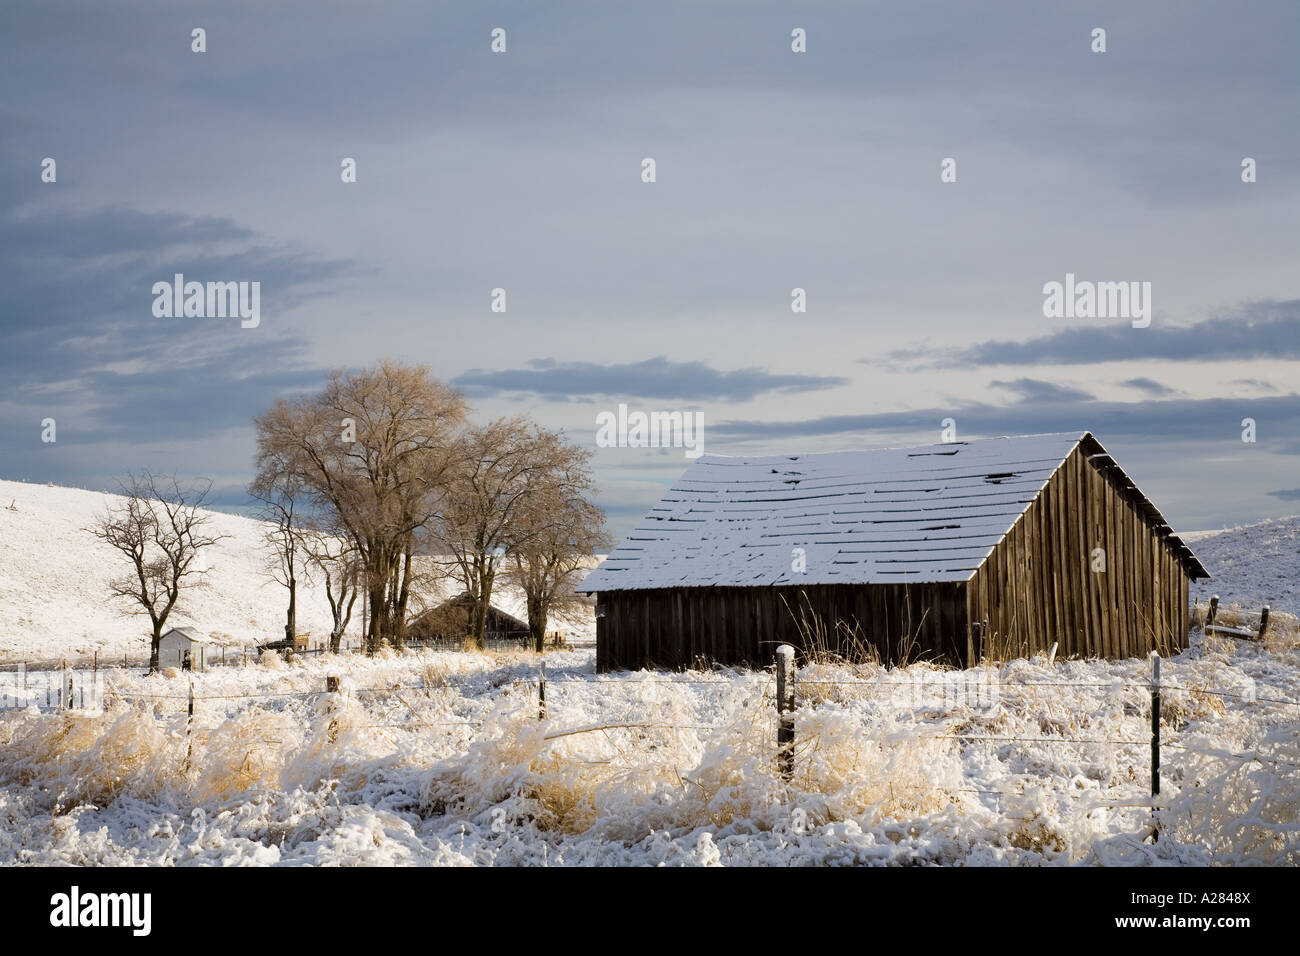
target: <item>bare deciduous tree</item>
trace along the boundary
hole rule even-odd
[[[301,534],[302,547],[308,560],[323,578],[332,617],[332,624],[329,643],[331,653],[339,653],[343,636],[348,627],[356,600],[360,591],[361,569],[356,550],[344,536],[311,527],[303,530]]]
[[[463,450],[448,478],[446,498],[436,536],[453,561],[456,575],[472,600],[468,635],[475,645],[482,649],[493,589],[504,558],[518,548],[525,547],[550,524],[540,517],[549,495],[562,499],[555,486],[562,484],[580,450],[566,443],[561,434],[540,428],[524,417],[500,419],[483,426],[469,429],[463,439]]]
[[[465,421],[466,405],[457,393],[431,377],[428,369],[384,361],[376,367],[356,373],[336,372],[319,394],[295,401],[282,400],[257,420],[259,459],[279,455],[302,481],[316,509],[329,515],[354,549],[368,600],[369,624],[366,643],[372,652],[387,640],[401,642],[411,585],[412,557],[420,549],[424,533],[438,513],[444,476],[454,461],[454,438]]]
[[[302,481],[290,468],[282,455],[272,454],[259,457],[257,475],[249,488],[249,495],[261,503],[261,516],[269,527],[263,536],[272,554],[270,576],[288,590],[288,605],[286,613],[285,636],[291,647],[296,635],[297,586],[303,569],[301,530],[302,517],[299,513],[299,502],[307,496]]]
[[[108,511],[86,530],[124,555],[131,562],[133,571],[109,583],[110,593],[140,606],[149,616],[152,623],[150,673],[159,670],[159,643],[168,617],[177,604],[183,588],[202,582],[208,570],[199,563],[202,551],[228,536],[208,533],[210,514],[202,509],[212,484],[207,481],[193,488],[182,488],[174,477],[160,480],[146,470],[139,476],[130,473],[120,484],[122,504],[109,506]]]
[[[604,512],[579,495],[592,491],[585,464],[591,453],[575,448],[584,458],[574,462],[568,480],[541,492],[524,517],[527,532],[511,553],[506,579],[521,589],[525,596],[530,634],[535,650],[542,654],[550,618],[553,612],[575,608],[587,602],[573,590],[580,579],[580,572],[595,554],[610,547],[610,539],[604,528]]]

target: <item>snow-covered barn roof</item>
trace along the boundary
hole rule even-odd
[[[170,629],[160,637],[167,638],[174,634],[178,634],[186,638],[192,642],[201,643],[206,643],[206,639],[194,628],[189,626],[181,626]]]
[[[1091,434],[1078,432],[998,438],[908,448],[749,458],[704,456],[695,462],[629,536],[577,589],[586,592],[657,588],[965,581],[969,580],[1078,444],[1084,442],[1089,459],[1116,477],[1120,488],[1175,547],[1192,577],[1209,576],[1155,508],[1136,489]],[[806,550],[806,574],[793,571],[794,548]]]
[[[473,598],[467,591],[463,591],[458,594],[434,606],[421,611],[414,619],[412,623],[426,617],[432,616],[444,611],[452,609],[458,609],[473,602]],[[527,621],[503,609],[498,605],[496,595],[493,602],[489,604],[489,613],[498,615],[512,625],[521,629],[528,629],[529,625]]]

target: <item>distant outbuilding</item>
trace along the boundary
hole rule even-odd
[[[473,600],[467,592],[462,593],[418,615],[407,625],[406,638],[414,642],[462,642],[468,634]],[[531,638],[528,623],[502,610],[494,605],[489,605],[485,630],[485,640],[496,643],[516,643],[525,647]]]
[[[630,535],[577,589],[597,596],[597,669],[694,666],[701,663],[769,665],[777,644],[789,643],[807,652],[814,644],[832,653],[874,652],[885,662],[926,658],[968,665],[987,655],[1024,655],[1058,646],[1058,655],[1117,658],[1186,648],[1188,637],[1188,581],[1209,577],[1202,564],[1090,432],[998,438],[911,448],[748,458],[705,456],[692,465]]]
[[[161,635],[159,646],[159,667],[185,668],[187,659],[189,670],[205,670],[207,658],[212,650],[212,644],[204,639],[197,630],[191,627],[176,627]]]

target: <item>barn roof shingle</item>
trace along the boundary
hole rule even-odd
[[[627,538],[579,587],[583,592],[657,588],[968,581],[1073,450],[1083,442],[1085,452],[1174,546],[1192,578],[1208,576],[1193,554],[1090,434],[1077,432],[987,439],[916,447],[789,456],[741,457],[703,456],[689,468]],[[807,573],[795,573],[792,562],[795,547],[805,548]]]

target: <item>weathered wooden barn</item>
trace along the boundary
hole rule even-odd
[[[469,632],[471,609],[474,601],[468,593],[462,593],[418,615],[407,626],[406,639],[416,643],[423,642],[462,643]],[[516,643],[522,646],[529,644],[531,634],[527,622],[515,617],[494,605],[489,605],[484,639],[497,644]]]
[[[911,448],[760,458],[701,457],[632,533],[578,588],[597,595],[597,667],[601,670],[648,667],[683,668],[704,662],[767,665],[780,642],[850,655],[870,646],[884,661],[939,659],[964,665],[988,654],[1026,655],[1058,644],[1058,656],[1126,657],[1186,647],[1188,632],[1188,581],[1209,576],[1195,556],[1090,432],[988,439]]]

